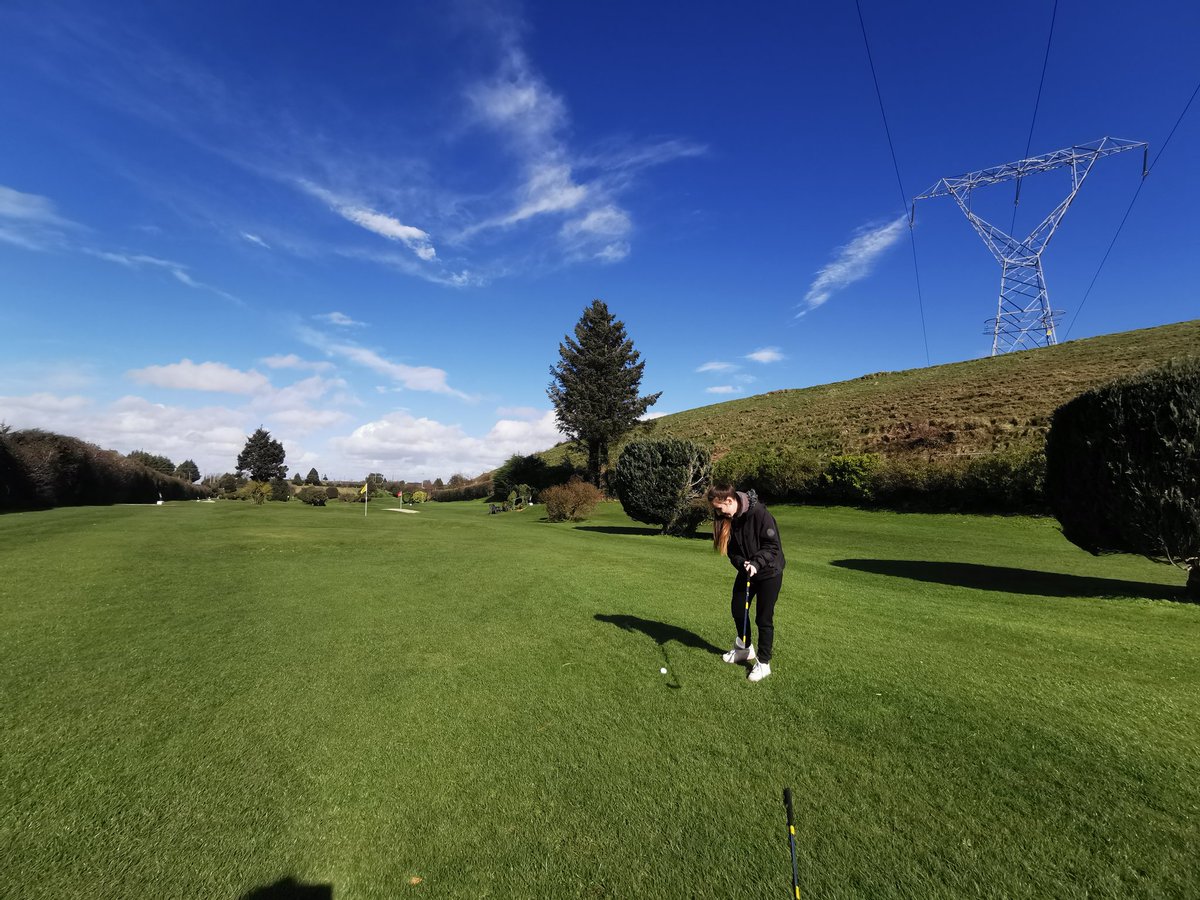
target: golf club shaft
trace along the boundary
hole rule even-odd
[[[748,616],[750,603],[750,585],[749,574],[746,572],[745,599],[742,635],[743,646],[749,648]]]
[[[792,881],[795,900],[800,900],[800,892],[798,878],[795,839],[794,814],[793,808],[792,793],[790,788],[784,788],[783,796],[786,809],[792,869]]]

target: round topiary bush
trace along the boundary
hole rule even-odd
[[[307,504],[317,506],[325,506],[328,499],[326,489],[317,486],[305,485],[297,492],[297,498]]]
[[[1046,444],[1046,497],[1067,538],[1090,553],[1123,552],[1138,553],[1157,561],[1173,563],[1188,570],[1187,591],[1200,600],[1200,359],[1190,359],[1088,391],[1055,411]]]
[[[663,534],[690,535],[710,513],[701,499],[711,479],[711,458],[708,450],[690,441],[670,438],[630,443],[622,452],[609,480],[627,515],[637,521],[661,526]]]

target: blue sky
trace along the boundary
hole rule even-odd
[[[994,314],[1000,269],[949,198],[918,204],[915,237],[924,307],[923,328],[902,204],[854,4],[436,3],[65,3],[7,1],[0,19],[0,422],[70,433],[122,452],[140,449],[197,462],[205,474],[231,470],[247,435],[261,423],[286,445],[290,470],[354,479],[371,470],[406,479],[472,475],[558,440],[545,390],[560,341],[595,296],[623,320],[647,363],[643,391],[664,393],[654,411],[668,413],[753,394],[926,365],[957,361],[989,353],[982,321]],[[861,4],[907,197],[946,177],[1024,157],[1054,3],[1013,2],[1000,14],[977,3]],[[1043,257],[1051,299],[1076,338],[1197,318],[1200,102],[1171,137],[1082,311],[1078,306],[1141,180],[1140,152],[1100,160]],[[1153,160],[1199,81],[1200,6],[1192,2],[1059,2],[1030,154],[1109,136],[1149,141]],[[1063,169],[1025,182],[1016,222],[1027,231],[1068,192]],[[978,192],[979,209],[1004,228],[1012,216],[1012,185]]]

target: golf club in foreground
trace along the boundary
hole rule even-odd
[[[783,798],[786,811],[792,869],[792,884],[795,900],[800,900],[796,854],[794,818],[792,795],[790,787],[785,787],[783,791]]]

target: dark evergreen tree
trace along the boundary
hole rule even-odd
[[[311,485],[321,485],[321,479],[315,467],[311,468],[304,480],[304,483]]]
[[[128,454],[128,458],[156,471],[171,475],[176,474],[176,466],[170,459],[164,456],[152,454],[143,450],[136,450]]]
[[[260,426],[247,440],[245,447],[238,457],[236,470],[239,477],[245,472],[249,473],[251,479],[260,482],[269,482],[274,479],[286,477],[285,452],[281,444],[270,437],[270,433]]]
[[[1088,391],[1059,408],[1053,416],[1046,447],[1046,496],[1068,539],[1091,553],[1123,552],[1138,553],[1157,561],[1173,563],[1188,570],[1187,592],[1200,600],[1200,359],[1190,359]]]
[[[596,299],[585,310],[574,330],[575,337],[566,336],[559,347],[560,362],[550,370],[553,379],[547,391],[555,408],[558,426],[570,439],[585,445],[588,454],[587,471],[591,482],[599,487],[601,471],[607,464],[610,447],[637,426],[639,419],[662,393],[638,397],[645,364],[627,336],[624,324],[615,318],[601,300]]]
[[[180,463],[174,472],[176,476],[193,483],[200,480],[200,473],[197,465],[192,459],[187,459]]]
[[[709,451],[690,441],[679,439],[661,439],[652,441],[635,441],[625,446],[610,476],[610,482],[628,516],[634,520],[661,526],[663,534],[690,535],[708,515],[708,508],[700,501],[711,479],[711,461]]]
[[[270,486],[270,499],[273,501],[287,501],[293,496],[287,481],[282,477],[271,479]]]
[[[296,486],[301,486],[305,484],[304,480],[301,477],[298,472],[293,475],[291,483]]]

